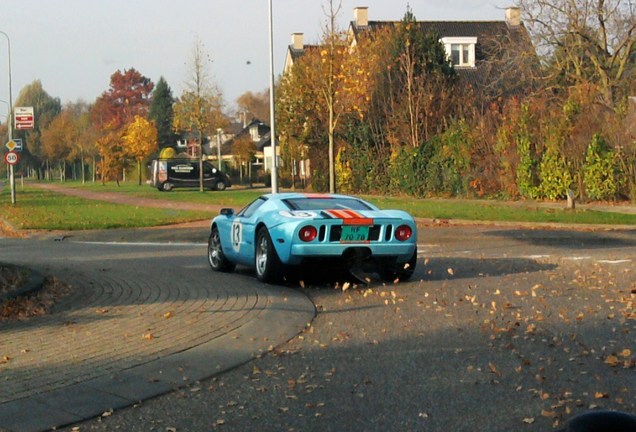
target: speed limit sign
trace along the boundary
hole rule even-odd
[[[19,161],[19,154],[16,152],[11,151],[5,154],[5,162],[10,165],[16,165]]]

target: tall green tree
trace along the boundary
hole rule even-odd
[[[174,114],[173,107],[175,100],[173,96],[172,91],[165,79],[161,76],[153,91],[151,98],[149,112],[149,117],[154,123],[156,127],[159,149],[174,146],[179,136],[174,131],[173,124]]]

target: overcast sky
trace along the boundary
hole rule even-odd
[[[181,94],[195,41],[199,39],[211,57],[210,74],[222,91],[227,104],[232,106],[238,96],[247,91],[260,92],[269,86],[269,59],[268,0],[0,0],[0,30],[8,34],[11,42],[12,84],[14,101],[22,88],[38,78],[50,96],[61,98],[62,104],[80,99],[91,102],[108,88],[111,76],[115,71],[134,68],[155,82],[163,75],[176,97]],[[398,20],[403,18],[408,2],[418,20],[504,20],[504,8],[511,5],[513,1],[499,0],[343,0],[338,24],[344,29],[353,18],[353,7],[368,6],[369,20]],[[318,43],[326,17],[323,9],[327,4],[326,0],[273,0],[274,60],[276,76],[282,69],[287,48],[295,31],[305,33],[305,43]],[[0,100],[9,101],[7,46],[6,38],[0,34]],[[6,115],[6,104],[0,103],[0,115]]]

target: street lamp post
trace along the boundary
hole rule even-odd
[[[13,120],[9,117],[11,117],[11,112],[13,107],[12,102],[12,88],[11,65],[11,48],[10,39],[7,33],[0,30],[0,34],[4,35],[7,41],[8,51],[8,70],[9,92],[9,110],[7,118],[8,124],[9,140],[13,140]],[[11,201],[12,205],[16,203],[16,195],[15,184],[14,169],[12,164],[9,165],[10,179]]]
[[[272,193],[278,193],[277,168],[276,140],[275,117],[274,90],[274,69],[273,46],[273,27],[272,0],[269,0],[269,40],[270,62],[270,135],[272,154],[271,181],[271,187]]]
[[[221,152],[221,144],[222,130],[221,128],[217,128],[217,163],[219,171],[223,171],[222,167]]]

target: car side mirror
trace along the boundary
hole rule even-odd
[[[220,210],[220,214],[225,216],[230,217],[234,215],[234,209],[230,208],[223,208]]]

